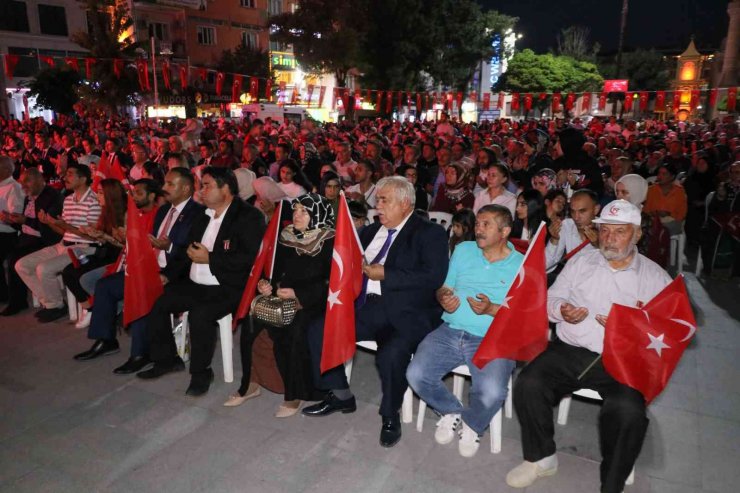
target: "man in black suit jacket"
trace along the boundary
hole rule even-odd
[[[24,212],[20,214],[8,214],[7,221],[21,231],[13,251],[8,257],[8,288],[9,298],[7,307],[0,314],[4,316],[12,316],[27,308],[27,287],[17,273],[14,267],[16,262],[23,257],[42,248],[58,243],[62,237],[47,225],[40,222],[37,217],[40,211],[45,211],[47,215],[57,217],[61,214],[63,201],[61,194],[56,190],[46,185],[43,174],[36,168],[27,168],[22,173],[20,181],[26,196],[24,203]]]
[[[415,214],[415,189],[404,177],[386,177],[378,182],[376,198],[380,222],[367,227],[362,231],[361,242],[365,250],[366,264],[363,269],[366,278],[365,291],[357,300],[356,323],[356,341],[373,340],[378,342],[376,365],[380,375],[383,394],[380,409],[383,423],[380,436],[381,445],[388,448],[396,444],[401,436],[399,412],[408,385],[405,374],[412,355],[423,338],[441,323],[442,310],[435,297],[435,292],[444,282],[449,261],[448,256],[447,236],[443,228]],[[326,400],[302,410],[307,416],[324,416],[337,411],[352,412],[356,409],[355,399],[350,391],[342,366],[320,375],[319,370],[323,340],[323,320],[309,326],[308,335],[317,388],[330,391]]]
[[[195,219],[190,233],[187,250],[170,260],[166,274],[161,275],[166,290],[156,302],[148,318],[147,331],[150,337],[150,355],[155,367],[137,374],[141,379],[154,379],[171,372],[183,370],[185,365],[177,355],[169,314],[188,311],[190,324],[191,358],[190,370],[191,382],[185,394],[198,397],[208,391],[213,375],[210,365],[214,353],[217,334],[217,321],[236,309],[259,248],[265,228],[264,217],[257,209],[239,199],[237,182],[232,170],[224,168],[207,167],[202,172],[201,199],[208,209]]]

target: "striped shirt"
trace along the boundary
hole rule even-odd
[[[80,200],[76,200],[76,193],[73,193],[66,197],[63,205],[62,218],[65,222],[75,227],[86,226],[95,226],[101,214],[101,208],[96,195],[90,187],[82,196]],[[91,243],[91,241],[68,231],[64,233],[63,241],[78,243]]]

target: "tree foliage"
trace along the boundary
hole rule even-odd
[[[37,105],[51,110],[57,113],[64,114],[72,113],[73,109],[73,105],[79,101],[78,90],[82,81],[79,73],[65,65],[64,67],[54,67],[47,68],[39,72],[27,85],[30,95],[35,97]]]
[[[92,69],[92,82],[82,88],[83,97],[88,97],[94,102],[107,107],[114,113],[118,106],[136,104],[135,95],[138,89],[138,80],[135,66],[127,65],[122,72],[120,78],[116,77],[113,68],[113,59],[131,59],[142,56],[144,52],[141,43],[135,41],[129,34],[133,28],[133,20],[129,14],[126,2],[115,2],[114,6],[105,0],[85,0],[85,6],[89,15],[90,32],[79,31],[73,34],[71,38],[75,43],[88,50],[90,55],[97,60]]]
[[[268,51],[262,51],[253,49],[242,43],[233,49],[228,48],[223,51],[216,65],[217,70],[224,72],[231,72],[239,74],[246,74],[252,76],[263,78],[272,78],[272,74],[270,70],[269,55]]]
[[[603,79],[596,65],[589,62],[576,60],[570,57],[550,54],[537,55],[532,50],[526,49],[512,56],[507,71],[501,78],[494,89],[515,92],[578,92],[599,90],[603,84]]]
[[[622,67],[621,71],[622,77],[629,80],[629,89],[638,91],[643,90],[650,91],[663,89],[668,86],[670,79],[670,72],[668,66],[668,62],[658,53],[653,50],[647,50],[639,49],[632,52],[623,53],[622,58]],[[616,78],[616,63],[611,61],[600,64],[600,70],[606,79]]]

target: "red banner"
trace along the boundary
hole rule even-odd
[[[259,79],[256,77],[250,77],[250,95],[252,102],[256,102],[258,100],[259,96]]]
[[[232,102],[236,103],[240,101],[241,91],[242,93],[243,75],[234,75],[232,85]]]
[[[533,99],[533,95],[530,93],[528,93],[524,95],[524,108],[527,112],[531,110],[532,106]]]
[[[511,111],[518,111],[520,108],[520,94],[516,92],[511,94],[511,101],[510,105]]]
[[[64,60],[67,65],[72,69],[76,71],[79,71],[79,62],[77,58],[75,57],[65,57]]]
[[[5,66],[5,74],[8,79],[12,79],[16,67],[20,60],[20,55],[4,54]]]
[[[560,108],[562,96],[561,93],[557,92],[559,93],[553,93],[552,98],[552,113],[554,114],[560,111]]]
[[[267,78],[265,88],[265,98],[267,102],[271,102],[272,98],[272,80],[271,78]]]
[[[163,82],[166,89],[171,89],[171,68],[169,60],[165,59],[162,64],[162,72]],[[155,76],[156,78],[156,73]]]
[[[644,91],[643,91],[639,93],[639,107],[641,111],[646,111],[648,106],[648,92]]]
[[[114,74],[117,79],[120,79],[124,69],[124,61],[123,59],[115,58],[117,59],[113,59],[113,70]]]
[[[315,86],[312,84],[308,84],[307,87],[307,106],[309,107],[311,106],[312,98]]]
[[[657,91],[656,93],[655,108],[656,111],[665,111],[665,91]]]
[[[486,92],[483,96],[483,109],[484,111],[488,111],[490,110],[490,106],[491,94],[490,92]]]
[[[677,90],[673,92],[673,111],[676,112],[679,110],[681,101],[681,91]]]
[[[691,111],[695,110],[698,106],[700,97],[700,91],[698,90],[693,90],[691,91],[690,100],[690,107]]]
[[[581,112],[585,113],[590,112],[591,105],[592,93],[588,92],[587,92],[583,94],[581,108]]]
[[[626,92],[624,101],[623,106],[624,111],[628,112],[632,110],[633,100],[633,93],[629,92]]]
[[[736,108],[737,94],[737,87],[728,87],[727,104],[727,112],[734,112]]]
[[[598,105],[598,109],[602,112],[605,108],[606,104],[608,95],[606,92],[602,92],[599,96]]]
[[[86,78],[91,80],[92,76],[92,65],[96,63],[96,59],[88,57],[86,58],[85,59],[85,64]]]
[[[205,68],[196,68],[198,76],[202,82],[206,82],[207,78],[207,69]]]
[[[567,94],[565,102],[565,109],[570,112],[573,108],[575,103],[575,98],[576,100],[575,94],[571,92]]]
[[[52,68],[55,67],[55,62],[53,57],[49,56],[39,55],[39,60],[47,65]]]
[[[148,65],[147,60],[141,59],[137,59],[135,63],[136,64],[139,86],[141,91],[150,91],[150,86],[148,70]]]
[[[711,108],[715,108],[716,106],[717,101],[718,97],[718,88],[714,88],[710,90],[709,97],[709,107]]]
[[[387,91],[386,100],[386,113],[389,114],[392,112],[392,100],[393,92],[391,91]]]
[[[225,76],[225,72],[217,72],[216,76],[215,85],[215,92],[219,97],[222,93]]]
[[[181,87],[184,91],[188,86],[188,75],[189,71],[187,65],[179,65],[179,75]]]
[[[416,108],[417,116],[422,110],[422,98],[420,93],[416,93]]]
[[[505,102],[505,93],[503,92],[499,92],[498,99],[498,104],[497,108],[501,111],[503,110]]]
[[[604,87],[603,92],[626,92],[628,89],[628,80],[604,80]]]
[[[378,90],[376,96],[376,111],[381,111],[383,101],[384,91]]]

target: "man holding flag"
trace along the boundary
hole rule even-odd
[[[436,443],[447,444],[453,440],[456,429],[462,425],[458,447],[460,455],[471,458],[478,450],[480,437],[506,398],[508,380],[515,366],[515,360],[496,358],[481,369],[472,364],[472,359],[505,298],[524,257],[508,241],[513,220],[510,210],[502,205],[484,205],[476,214],[475,241],[462,242],[455,249],[444,284],[437,292],[437,298],[445,312],[442,317],[443,323],[422,341],[407,371],[409,384],[423,400],[441,414],[435,435]],[[471,373],[472,383],[469,406],[465,407],[444,385],[442,378],[459,365],[467,365]]]
[[[541,477],[557,473],[552,408],[566,395],[582,388],[595,389],[604,400],[599,419],[599,430],[603,460],[601,466],[601,491],[605,493],[621,492],[639,454],[648,425],[645,397],[637,390],[618,381],[606,371],[601,361],[607,317],[614,304],[640,308],[657,295],[672,280],[662,268],[637,252],[636,245],[641,236],[641,216],[639,208],[623,200],[616,200],[605,206],[595,223],[599,225],[599,250],[584,252],[569,261],[548,292],[547,309],[550,321],[557,323],[557,339],[549,344],[548,348],[523,369],[516,381],[514,391],[514,404],[521,425],[524,462],[508,473],[506,480],[511,487],[525,488]]]

